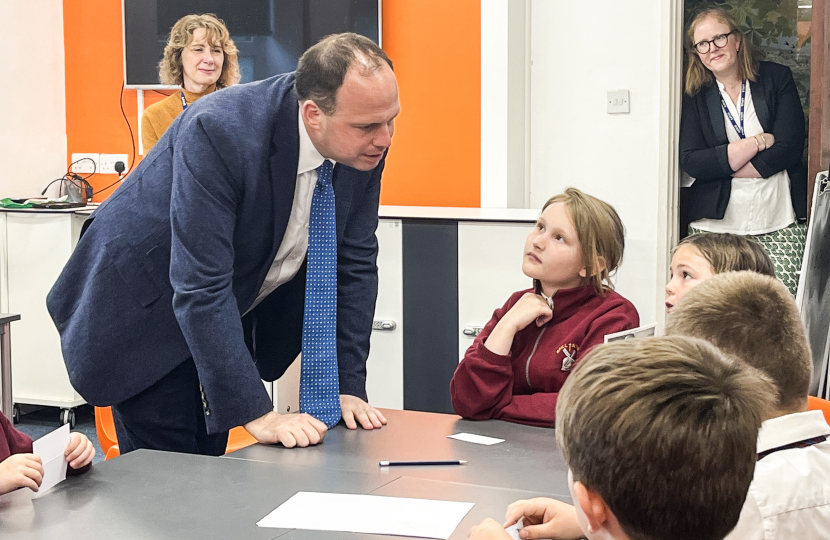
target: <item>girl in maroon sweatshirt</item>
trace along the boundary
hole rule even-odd
[[[638,314],[633,304],[612,290],[609,276],[619,267],[624,251],[624,227],[615,210],[608,204],[572,187],[546,202],[534,229],[530,232],[525,243],[522,271],[533,280],[534,288],[514,293],[502,308],[498,309],[467,351],[451,382],[451,397],[456,412],[467,419],[499,419],[526,424],[553,427],[558,393],[575,364],[595,345],[603,343],[604,335],[638,327]]]
[[[32,453],[33,442],[30,437],[14,428],[6,416],[0,413],[0,495],[13,491],[21,487],[28,487],[37,492],[44,473],[40,456]],[[82,433],[75,432],[70,434],[70,441],[65,452],[66,460],[68,464],[67,475],[81,474],[89,469],[95,453],[94,447],[90,440]]]

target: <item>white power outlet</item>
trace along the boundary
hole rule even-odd
[[[100,172],[100,155],[92,153],[72,153],[72,163],[71,172],[81,174],[90,174]]]
[[[127,168],[129,163],[127,154],[100,154],[100,174],[118,174],[115,168],[115,164],[120,161],[124,166],[124,170],[121,174],[125,174],[128,172]]]

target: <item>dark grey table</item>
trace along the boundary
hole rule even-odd
[[[219,458],[141,450],[98,464],[86,475],[70,478],[39,499],[33,500],[27,489],[0,496],[0,536],[5,540],[82,538],[86,540],[111,539],[283,539],[392,540],[400,537],[304,530],[258,528],[255,523],[300,490],[380,495],[474,502],[474,506],[454,532],[452,540],[464,540],[470,527],[489,517],[501,519],[508,504],[515,500],[545,494],[568,500],[564,466],[554,442],[553,431],[497,422],[469,422],[450,415],[385,410],[390,425],[375,431],[350,431],[341,425],[330,431],[322,445],[302,450],[259,445]],[[436,459],[453,458],[470,460],[466,466],[378,468],[378,459]],[[464,431],[503,438],[507,441],[490,447],[447,439],[445,435]]]
[[[467,421],[455,415],[383,409],[389,423],[380,430],[348,430],[342,424],[328,432],[323,444],[299,451],[278,446],[256,445],[239,450],[224,457],[289,464],[312,468],[326,468],[357,472],[385,474],[389,477],[406,476],[486,486],[525,490],[570,501],[567,485],[567,467],[557,446],[553,429],[527,426],[498,421]],[[402,467],[380,468],[377,463],[382,460],[449,460],[454,459],[468,460],[468,464],[462,466]],[[487,446],[446,438],[452,434],[464,432],[505,439],[503,443]]]

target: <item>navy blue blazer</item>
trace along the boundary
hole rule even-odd
[[[722,219],[730,198],[733,172],[728,162],[727,149],[728,144],[718,84],[714,83],[693,96],[683,95],[680,131],[680,167],[696,180],[691,187],[681,189],[681,213],[687,222],[705,218]],[[800,100],[791,71],[788,67],[770,62],[760,62],[757,80],[748,84],[759,121],[765,132],[774,134],[775,144],[750,160],[763,179],[786,169],[790,178],[791,199],[796,216],[800,219],[807,219],[807,193],[806,170],[803,165],[803,153],[805,137],[805,122]]]
[[[299,154],[298,109],[292,73],[233,87],[203,97],[185,110],[118,190],[93,213],[73,254],[47,298],[47,306],[61,336],[62,350],[72,386],[92,405],[117,404],[149,387],[192,355],[207,400],[206,419],[208,432],[215,433],[243,424],[274,409],[259,377],[274,381],[300,352],[304,293],[304,270],[241,318],[254,302],[283,238],[293,203]],[[377,290],[377,223],[382,161],[373,171],[364,172],[339,164],[334,168],[338,254],[338,352],[340,392],[365,398],[365,369]]]

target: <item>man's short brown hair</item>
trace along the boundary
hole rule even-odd
[[[757,370],[725,355],[709,343],[698,339],[677,336],[618,341],[597,347],[582,360],[563,386],[556,408],[556,435],[574,479],[600,495],[615,515],[625,533],[634,540],[720,540],[736,525],[754,472],[758,431],[767,409],[772,384]]]
[[[369,38],[353,33],[343,33],[326,36],[306,51],[299,60],[295,76],[295,91],[298,101],[303,102],[307,100],[313,100],[323,113],[329,116],[334,114],[337,106],[336,97],[349,69],[356,65],[363,75],[368,75],[386,65],[393,70],[393,64],[382,49]]]
[[[808,393],[813,369],[810,350],[798,309],[787,287],[777,279],[751,272],[746,271],[724,273],[709,279],[689,291],[673,309],[667,324],[667,334],[694,336],[709,341],[728,354],[736,356],[769,376],[777,388],[777,409],[784,411],[799,411]]]

